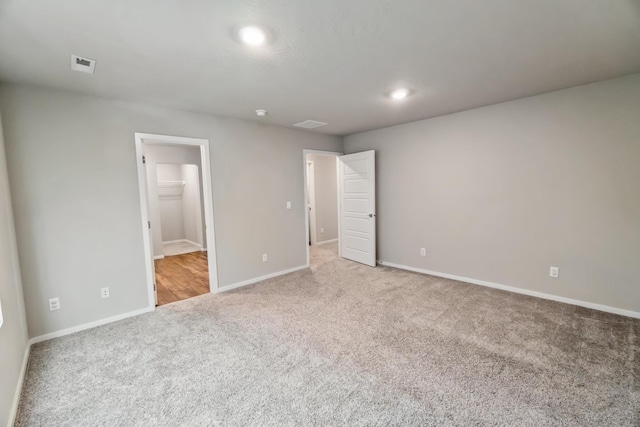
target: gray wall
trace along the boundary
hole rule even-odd
[[[0,107],[2,111],[19,250],[30,336],[36,336],[141,309],[148,306],[134,141],[134,132],[141,132],[207,138],[211,143],[212,182],[219,282],[224,286],[306,264],[302,149],[342,151],[342,138],[299,131],[257,123],[111,100],[25,86],[1,85],[0,90]],[[47,300],[56,296],[61,298],[61,310],[53,312],[48,311]],[[111,298],[100,299],[99,288],[111,287]],[[262,253],[269,253],[269,262],[262,263]],[[286,210],[286,201],[292,201],[292,210]]]
[[[345,152],[350,153],[372,149],[377,150],[377,207],[379,260],[506,285],[640,312],[640,74],[628,77],[560,91],[454,114],[345,137]],[[560,266],[560,277],[556,280],[549,277],[550,265]],[[426,258],[419,255],[420,247],[428,249]]]
[[[159,200],[149,201],[150,215],[152,215],[152,206],[160,211],[161,226],[151,224],[155,234],[159,231],[160,243],[182,240],[188,240],[202,247],[203,237],[203,231],[201,209],[201,197],[199,181],[200,177],[198,166],[191,164],[169,164],[164,163],[156,165],[157,177],[157,182],[150,182],[149,186],[158,184],[163,181],[177,181],[183,183],[179,196],[172,191],[168,194],[159,192]],[[153,255],[161,255],[163,252],[157,253]]]
[[[0,330],[0,426],[8,425],[10,414],[27,345],[27,330],[25,317],[17,250],[16,245],[6,164],[4,141],[1,122],[0,125],[0,297],[4,322]]]
[[[315,180],[316,220],[316,237],[317,243],[338,238],[338,227],[337,168],[335,156],[317,155],[307,155],[307,159],[314,162]],[[324,233],[321,233],[321,229],[324,229]]]
[[[185,183],[182,201],[184,233],[184,238],[203,247],[203,243],[205,239],[203,221],[203,207],[201,201],[201,196],[199,166],[195,165],[184,165],[180,165],[182,178]]]
[[[165,197],[159,196],[159,207],[161,222],[161,233],[162,242],[180,240],[184,239],[183,194],[178,197]],[[157,164],[158,182],[163,181],[182,181],[181,165],[173,164]],[[184,188],[181,190],[184,192]]]
[[[146,158],[146,166],[149,202],[149,213],[152,225],[152,243],[154,256],[158,256],[163,255],[163,248],[162,241],[173,240],[168,238],[164,238],[160,210],[157,183],[159,178],[157,167],[158,164],[173,164],[177,167],[181,164],[189,164],[198,166],[199,180],[203,180],[200,169],[201,162],[200,149],[196,147],[172,146],[162,145],[144,144],[144,150]],[[202,235],[204,232],[203,217],[204,213],[201,213],[201,223],[198,229]],[[203,235],[197,243],[207,242]],[[176,170],[176,177],[182,174]],[[200,196],[202,197],[202,190],[200,189]],[[206,248],[206,243],[202,246]]]

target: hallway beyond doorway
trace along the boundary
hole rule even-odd
[[[338,249],[338,241],[327,244],[311,246],[309,247],[310,259],[310,267],[312,271],[316,270],[320,266],[327,263],[331,262],[339,258]]]

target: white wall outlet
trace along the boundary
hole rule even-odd
[[[290,201],[287,201],[286,204],[286,209],[289,210],[291,209],[291,205],[292,206]]]
[[[110,296],[110,292],[108,287],[104,287],[106,288],[101,288],[100,292],[101,296],[101,298],[109,298]]]
[[[60,300],[57,296],[56,298],[49,299],[49,305],[50,311],[53,311],[58,310],[61,308],[60,304]]]
[[[262,260],[263,262],[267,262],[268,260],[268,256],[267,254],[263,254],[262,256]]]
[[[324,234],[324,228],[321,228],[320,231],[321,234]]]
[[[559,277],[559,268],[551,265],[549,273],[550,277],[557,278]]]
[[[420,255],[422,256],[426,256],[426,248],[421,248],[420,251]]]

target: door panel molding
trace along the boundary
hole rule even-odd
[[[376,266],[376,213],[375,208],[376,204],[375,193],[375,150],[339,156],[338,178],[339,184],[339,223],[340,255],[345,258],[374,267]]]

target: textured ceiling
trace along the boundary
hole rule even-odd
[[[640,1],[636,0],[265,0],[248,1],[232,0],[0,0],[0,79],[225,116],[255,120],[286,126],[311,118],[330,124],[312,131],[343,135],[397,124],[619,76],[640,72]],[[274,38],[269,46],[255,49],[237,43],[233,29],[245,24],[259,24],[269,28]],[[71,53],[98,60],[94,76],[73,72],[69,68]],[[403,102],[392,101],[384,96],[397,85],[407,85],[415,94]],[[267,108],[269,116],[258,120],[253,110]]]

